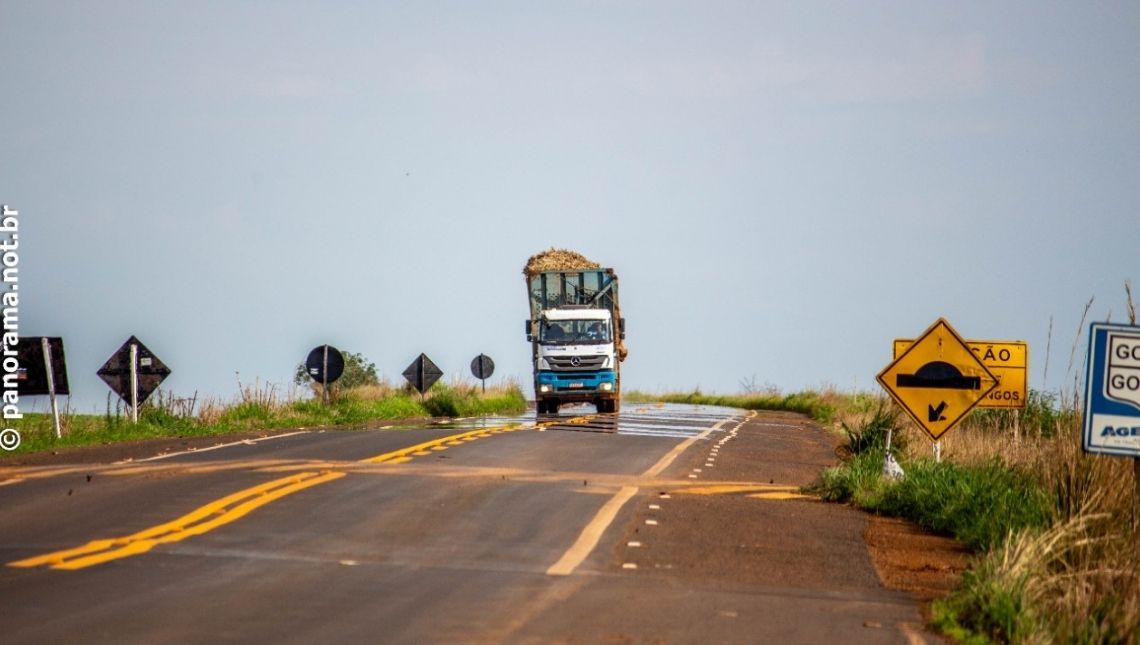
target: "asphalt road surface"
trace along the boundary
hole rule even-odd
[[[0,616],[0,640],[5,643],[323,643],[905,643],[937,640],[924,631],[915,599],[881,586],[862,539],[866,516],[852,509],[803,497],[796,492],[834,458],[827,434],[801,416],[693,406],[627,406],[620,415],[592,415],[592,408],[567,409],[558,417],[492,419],[389,430],[305,432],[127,463],[0,468]]]

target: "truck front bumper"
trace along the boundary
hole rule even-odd
[[[536,394],[541,397],[556,397],[561,400],[568,401],[576,400],[589,401],[601,396],[616,395],[617,391],[616,373],[612,370],[603,370],[594,372],[563,372],[541,371],[537,375],[535,387]]]

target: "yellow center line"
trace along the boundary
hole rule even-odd
[[[623,505],[640,490],[636,487],[622,487],[619,492],[606,502],[591,521],[586,525],[573,545],[563,554],[561,558],[547,569],[547,575],[558,576],[565,576],[571,574],[577,567],[594,549],[607,528],[613,521]]]
[[[48,565],[52,568],[74,570],[149,551],[154,545],[176,542],[208,531],[241,518],[253,510],[272,501],[301,490],[343,477],[347,473],[339,472],[313,473],[309,472],[278,479],[240,491],[205,505],[177,519],[119,538],[94,540],[82,546],[8,563],[8,566],[24,568]]]
[[[440,438],[385,453],[361,460],[362,463],[381,463],[394,464],[405,463],[415,456],[427,456],[454,446],[499,434],[531,429],[540,430],[554,425],[569,424],[581,424],[597,415],[585,415],[564,419],[557,419],[526,425],[501,426],[490,428],[482,428]]]
[[[200,507],[174,520],[145,529],[124,537],[94,540],[78,547],[53,552],[7,563],[9,567],[28,568],[47,565],[54,569],[75,570],[146,552],[157,545],[177,542],[193,536],[200,535],[241,518],[257,508],[293,493],[344,477],[348,473],[339,471],[302,472],[238,491]],[[414,456],[425,456],[457,444],[460,439],[471,440],[490,436],[492,432],[512,432],[519,429],[544,427],[551,424],[537,424],[530,426],[497,428],[493,430],[481,429],[445,437],[362,460],[356,463],[402,464],[412,460]]]
[[[177,542],[193,536],[202,534],[241,518],[257,508],[295,492],[344,477],[346,472],[329,471],[320,473],[304,472],[244,489],[200,507],[174,520],[119,538],[93,540],[81,546],[7,563],[12,567],[27,568],[47,565],[54,569],[75,570],[146,552],[156,545]],[[527,426],[506,426],[480,429],[444,437],[362,460],[358,463],[402,464],[412,460],[414,456],[426,456],[464,442],[522,429],[541,429],[561,423],[581,423],[589,417],[577,417],[565,420],[559,419]]]

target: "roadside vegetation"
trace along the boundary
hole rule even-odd
[[[752,410],[788,411],[805,414],[825,424],[833,419],[838,405],[845,401],[846,396],[832,390],[798,392],[785,395],[773,390],[762,392],[753,391],[735,395],[726,395],[704,394],[698,388],[691,392],[682,393],[651,394],[635,391],[623,394],[623,401],[630,403],[658,402],[731,407]]]
[[[872,512],[907,519],[938,533],[954,537],[975,552],[975,559],[955,591],[932,605],[932,625],[960,643],[1140,643],[1140,506],[1135,501],[1134,460],[1086,453],[1082,450],[1082,404],[1077,394],[1032,391],[1024,410],[977,409],[941,441],[941,460],[935,459],[931,440],[883,394],[837,392],[831,389],[783,395],[771,388],[758,393],[752,383],[742,382],[743,395],[709,396],[698,391],[660,396],[637,394],[633,401],[655,400],[769,410],[789,410],[810,415],[840,435],[839,465],[825,470],[809,490],[832,502],[850,503]],[[885,477],[882,470],[888,448],[905,473],[902,478]],[[1071,351],[1067,376],[1074,392],[1082,391],[1074,366],[1081,337]],[[1128,284],[1128,319],[1135,325],[1135,309]]]
[[[1140,504],[1132,459],[1089,454],[1082,451],[1082,404],[1078,394],[1031,392],[1024,410],[975,409],[959,427],[942,437],[942,462],[934,460],[929,439],[882,396],[870,410],[863,405],[837,409],[836,427],[846,436],[841,465],[826,470],[812,488],[826,499],[853,503],[870,511],[905,518],[940,533],[954,536],[979,554],[956,590],[932,606],[933,624],[957,640],[969,643],[1140,643]],[[890,450],[906,473],[901,480],[882,476],[888,430],[891,436]],[[1083,339],[1079,336],[1070,355],[1067,377],[1074,392],[1081,392],[1080,379],[1074,376],[1074,356]],[[1125,283],[1128,319],[1135,325],[1136,314],[1129,283]]]
[[[430,417],[460,417],[499,414],[515,414],[525,411],[527,402],[517,382],[509,381],[488,387],[484,394],[479,384],[461,380],[438,382],[423,396],[406,386],[397,387],[382,379],[371,379],[367,383],[348,388],[330,387],[329,402],[325,403],[319,388],[292,387],[283,392],[279,386],[268,384],[240,385],[237,397],[229,401],[176,397],[170,392],[158,391],[140,407],[138,424],[132,422],[126,408],[113,394],[108,396],[104,414],[79,414],[66,412],[61,415],[62,438],[54,438],[51,414],[29,413],[9,426],[21,433],[22,442],[14,455],[56,448],[156,438],[210,436],[249,431],[298,428],[364,426],[375,422]]]
[[[1081,447],[1081,413],[1073,400],[1062,406],[1051,396],[1034,391],[1025,410],[977,410],[959,427],[943,437],[941,463],[934,461],[930,440],[883,397],[871,411],[840,410],[836,422],[847,438],[841,465],[825,471],[812,489],[828,500],[851,503],[876,513],[905,518],[940,533],[953,536],[979,554],[955,593],[933,605],[933,623],[944,632],[963,642],[1034,643],[1039,642],[1140,643],[1140,534],[1132,499],[1132,460],[1085,454]],[[891,450],[906,473],[898,482],[882,475],[887,430],[892,433]]]

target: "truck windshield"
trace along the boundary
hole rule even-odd
[[[593,319],[591,320],[574,320],[544,321],[540,326],[540,332],[541,342],[545,344],[602,344],[611,342],[610,326],[609,321]]]

